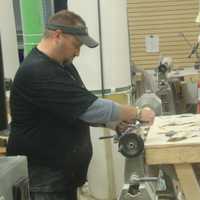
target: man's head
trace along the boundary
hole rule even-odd
[[[59,29],[63,31],[63,33],[68,34],[70,34],[76,36],[82,43],[91,48],[98,46],[98,43],[88,35],[88,30],[86,24],[82,18],[78,15],[72,12],[65,10],[63,10],[56,13],[56,14],[49,19],[47,26],[46,25],[47,30],[57,30]]]
[[[60,52],[60,56],[64,63],[65,62],[70,62],[72,61],[74,57],[79,55],[80,48],[82,44],[84,44],[89,47],[92,48],[98,46],[98,43],[88,35],[87,28],[85,23],[83,19],[78,15],[70,11],[66,10],[61,10],[53,15],[48,21],[48,23],[46,26],[45,34],[44,35],[44,39],[52,39],[54,42],[54,49],[58,52]]]

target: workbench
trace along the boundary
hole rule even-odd
[[[192,83],[200,81],[200,70],[199,70],[192,68],[185,68],[181,69],[173,70],[167,74],[167,77],[169,81],[174,81],[178,80],[183,83]]]
[[[145,159],[147,165],[173,165],[180,185],[185,196],[186,200],[200,200],[200,187],[192,166],[193,163],[200,163],[200,114],[183,114],[179,115],[164,116],[156,117],[154,123],[151,127],[145,142]]]

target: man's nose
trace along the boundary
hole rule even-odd
[[[78,48],[77,50],[76,48],[75,55],[76,56],[78,57],[80,54],[80,48]]]

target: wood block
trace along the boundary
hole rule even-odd
[[[195,163],[200,162],[200,114],[184,114],[182,115],[175,115],[156,117],[155,121],[149,131],[147,138],[145,142],[145,157],[147,165],[156,164],[162,164],[185,163]]]
[[[186,200],[199,200],[200,198],[200,190],[199,185],[196,179],[192,166],[189,164],[178,164],[174,166],[176,171],[177,176],[183,192],[186,198]]]
[[[6,153],[6,148],[4,147],[0,147],[0,156],[4,156]]]

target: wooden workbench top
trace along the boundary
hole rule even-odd
[[[0,147],[0,156],[2,156],[6,154],[6,148],[4,147]]]
[[[183,68],[185,69],[173,70],[167,74],[167,77],[169,81],[172,80],[179,78],[181,78],[182,81],[187,82],[196,82],[200,80],[200,70],[197,70],[193,68]]]
[[[164,164],[195,163],[200,162],[200,114],[183,114],[181,115],[176,115],[164,116],[156,117],[155,121],[149,131],[147,138],[145,142],[145,153],[146,163],[150,165],[153,164]]]

